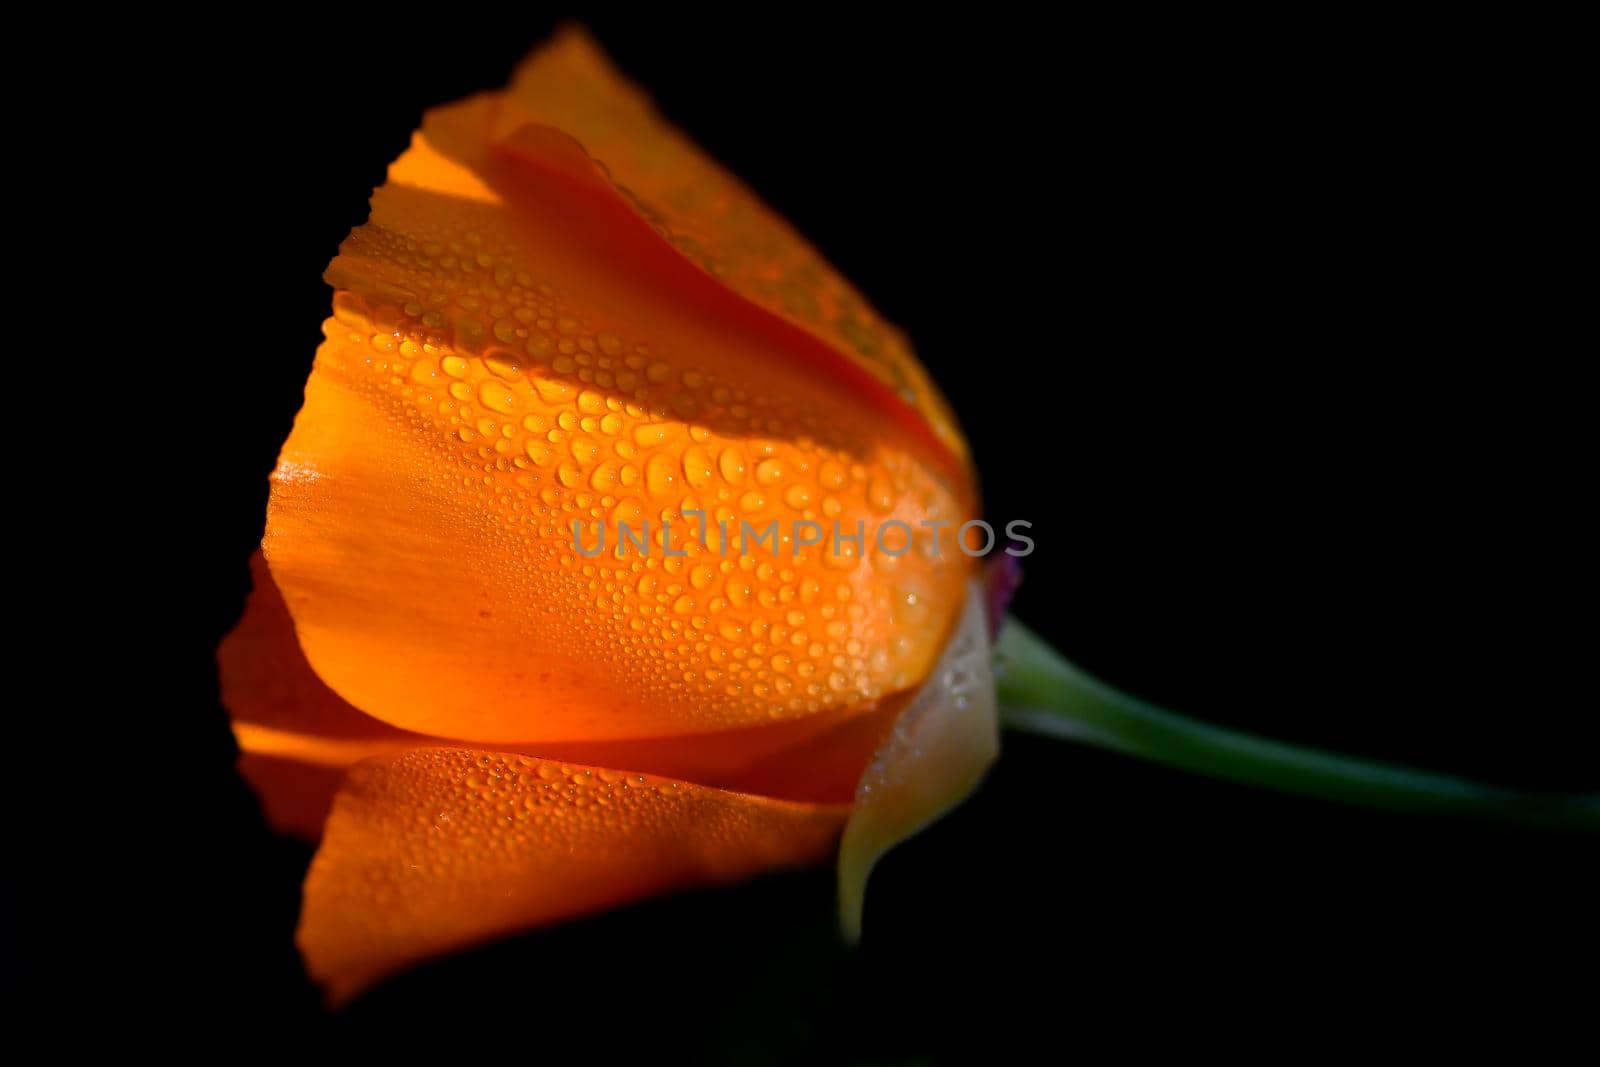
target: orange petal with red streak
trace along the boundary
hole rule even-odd
[[[501,119],[501,130],[526,119],[565,131],[605,164],[611,178],[624,189],[635,206],[678,251],[744,297],[819,336],[834,350],[870,372],[917,412],[947,449],[965,462],[967,448],[948,405],[914,355],[902,333],[879,316],[853,286],[837,273],[796,230],[656,112],[647,95],[620,75],[591,37],[580,26],[567,26],[521,64],[508,90],[512,116]]]

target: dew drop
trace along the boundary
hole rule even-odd
[[[535,381],[535,387],[541,399],[550,404],[563,404],[569,401],[574,389],[569,385],[558,380],[540,378]]]
[[[484,355],[484,363],[492,373],[508,381],[517,381],[521,379],[524,367],[523,359],[515,353],[504,349],[494,349]]]
[[[764,486],[771,486],[778,482],[784,477],[785,471],[784,463],[776,458],[769,458],[762,461],[756,468],[755,477],[757,484]]]
[[[677,467],[667,455],[658,452],[647,461],[645,476],[647,489],[653,494],[660,496],[669,495],[675,490],[678,477]]]
[[[633,438],[636,444],[643,448],[649,448],[659,445],[668,440],[673,436],[674,429],[671,424],[663,423],[646,424],[636,427],[633,433]]]
[[[492,379],[486,379],[479,388],[479,400],[483,405],[491,410],[504,414],[513,414],[519,406],[519,399],[515,391],[503,381]]]
[[[690,487],[697,490],[705,488],[713,479],[714,469],[708,452],[700,445],[693,445],[684,452],[683,463],[685,480]]]
[[[746,473],[746,459],[742,450],[736,445],[724,449],[718,458],[718,467],[724,480],[731,485],[740,485],[745,481]]]

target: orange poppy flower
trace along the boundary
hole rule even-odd
[[[431,111],[326,274],[337,293],[299,414],[273,474],[265,537],[247,613],[218,654],[246,774],[275,827],[322,840],[306,879],[299,942],[312,974],[337,1002],[411,962],[514,931],[666,891],[839,856],[844,924],[856,929],[867,871],[878,854],[961,799],[998,749],[986,623],[971,560],[950,535],[977,507],[968,454],[946,406],[899,335],[789,227],[657,115],[580,30],[568,29],[526,61],[508,88]]]

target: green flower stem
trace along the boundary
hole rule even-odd
[[[1491,786],[1456,777],[1330,753],[1303,746],[1274,741],[1178,715],[1121,692],[1084,673],[1015,619],[1007,618],[996,646],[998,691],[1003,725],[1023,732],[1080,741],[1185,770],[1251,785],[1343,802],[1417,813],[1479,817],[1559,829],[1600,831],[1600,794],[1542,795]]]

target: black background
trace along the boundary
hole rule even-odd
[[[1594,788],[1598,777],[1579,705],[1493,671],[1498,638],[1478,628],[1478,568],[1458,553],[1482,513],[1516,503],[1467,425],[1486,422],[1458,392],[1474,361],[1441,323],[1462,310],[1438,291],[1497,210],[1476,161],[1499,151],[1493,88],[1436,67],[1437,33],[1191,20],[867,22],[798,12],[784,19],[593,16],[584,21],[668,115],[800,228],[913,341],[969,432],[992,520],[1030,519],[1038,542],[1014,610],[1071,657],[1109,680],[1175,708],[1276,736],[1536,789]],[[182,245],[188,273],[164,285],[161,313],[208,369],[170,385],[204,447],[170,444],[193,515],[160,527],[179,557],[160,577],[163,682],[160,775],[171,818],[134,820],[133,945],[96,954],[120,978],[49,986],[85,1008],[125,1005],[145,1024],[177,1032],[202,1019],[253,1041],[314,1032],[403,1043],[444,1034],[467,1056],[537,1057],[567,1044],[597,1056],[642,1049],[708,1060],[955,1062],[1009,1049],[1067,1056],[1107,1039],[1130,1051],[1161,1041],[1225,1050],[1288,1030],[1299,1047],[1510,1028],[1530,1040],[1593,1009],[1594,840],[1356,810],[1223,785],[1064,743],[1008,735],[1004,759],[968,805],[882,861],[869,893],[865,942],[847,952],[834,937],[829,871],[647,904],[440,962],[378,988],[332,1021],[322,1017],[290,943],[307,849],[269,836],[238,779],[211,654],[241,609],[274,456],[296,409],[330,296],[319,275],[428,106],[497,84],[556,18],[458,6],[420,17],[267,19],[246,29],[215,27],[140,75],[169,92],[135,127],[173,149],[134,164],[170,194],[149,232]]]

